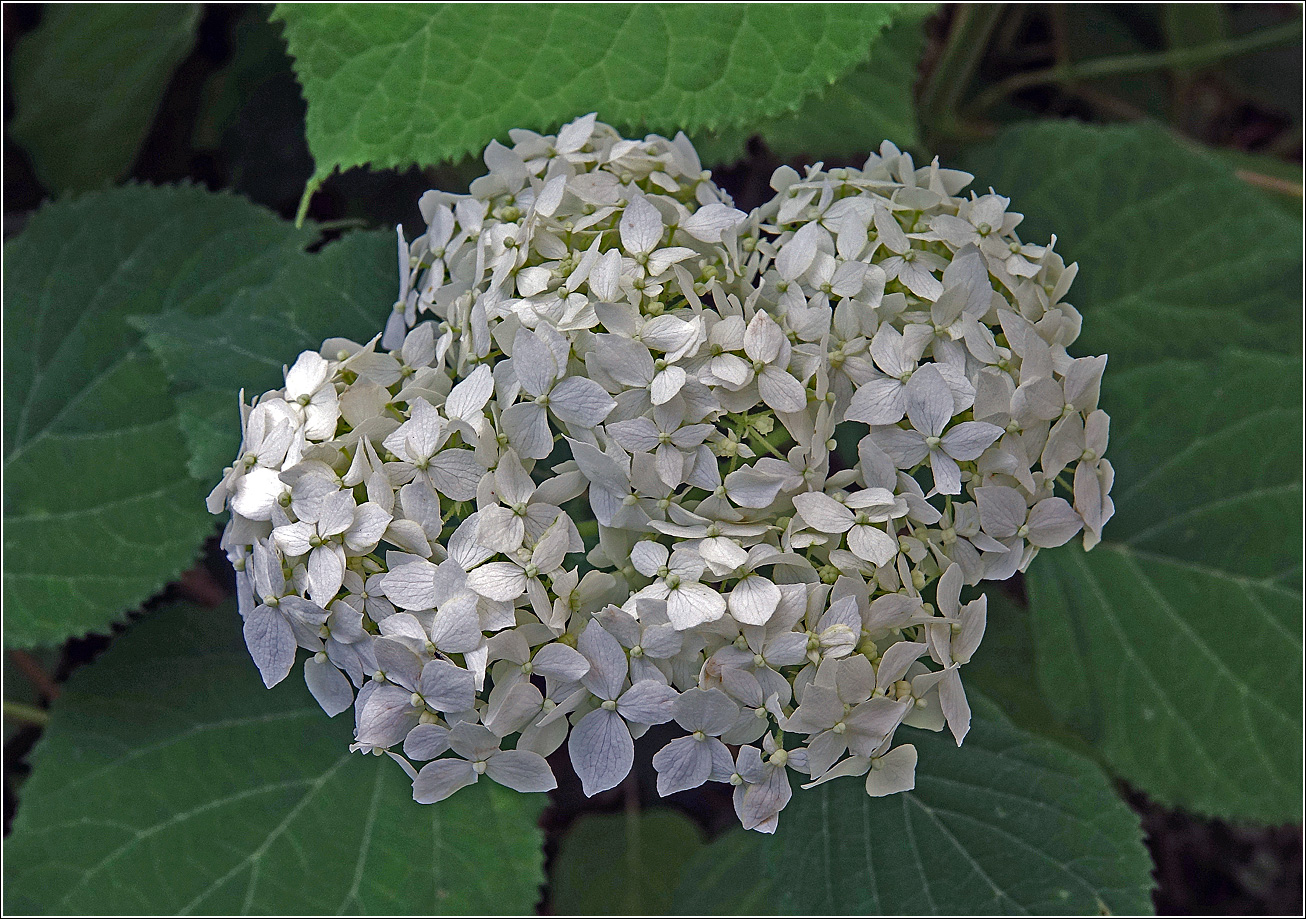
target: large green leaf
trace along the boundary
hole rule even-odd
[[[4,569],[5,643],[11,646],[57,643],[69,636],[106,628],[118,615],[149,597],[191,563],[213,523],[203,508],[204,489],[185,474],[187,454],[164,374],[125,317],[171,310],[206,316],[245,287],[266,283],[283,260],[302,249],[313,237],[239,198],[192,188],[130,187],[53,205],[37,213],[21,236],[6,245],[4,287]]]
[[[551,911],[559,915],[664,915],[672,908],[673,883],[684,865],[703,845],[700,831],[690,819],[671,809],[657,809],[639,813],[586,815],[577,820],[564,836],[551,871]]]
[[[377,913],[520,913],[532,910],[543,878],[542,833],[535,827],[546,796],[517,794],[485,781],[434,807],[415,804],[405,774],[391,760],[347,753],[352,728],[347,715],[328,720],[297,678],[265,691],[239,638],[239,618],[230,606],[210,610],[183,606],[166,609],[135,626],[96,663],[76,673],[52,710],[52,722],[32,756],[33,767],[5,852],[6,904],[11,911],[86,914],[153,913],[262,914]]]
[[[320,179],[338,168],[367,164],[380,168],[441,161],[477,151],[512,128],[547,129],[590,111],[623,128],[692,133],[747,125],[791,110],[867,58],[871,42],[897,12],[895,4],[616,4],[410,5],[284,4],[274,14],[286,22],[289,47],[309,105],[307,131]]]
[[[176,65],[191,51],[199,18],[199,4],[94,4],[45,4],[41,25],[18,43],[8,66],[16,106],[11,135],[28,151],[38,178],[52,192],[89,190],[121,177],[132,165],[146,137]]]
[[[1090,554],[1072,548],[1039,556],[1028,577],[1042,684],[1052,707],[1097,747],[1113,768],[1160,800],[1217,815],[1275,821],[1295,819],[1301,808],[1301,480],[1299,359],[1263,355],[1232,355],[1214,367],[1172,361],[1108,376],[1102,401],[1117,423],[1110,453],[1117,467],[1117,515],[1106,531],[1107,540]]]
[[[677,910],[685,913],[750,911],[831,915],[1024,913],[1089,914],[1150,912],[1150,865],[1137,819],[1094,764],[1056,745],[1022,732],[1005,719],[992,704],[976,698],[977,720],[959,749],[947,734],[914,731],[900,738],[916,745],[920,755],[913,792],[871,799],[858,778],[838,779],[814,789],[796,791],[773,838],[750,839],[743,831],[731,831],[686,866],[676,898]]]
[[[349,337],[366,342],[381,331],[396,294],[395,241],[392,232],[352,233],[315,254],[296,253],[284,259],[275,275],[264,285],[248,289],[211,315],[198,317],[181,309],[133,320],[146,333],[149,346],[160,359],[179,394],[181,421],[191,452],[190,472],[205,482],[215,482],[241,443],[237,394],[243,387],[249,398],[284,385],[283,370],[302,350],[317,350],[328,337]]]
[[[1109,453],[1116,470],[1116,515],[1092,554],[1072,548],[1040,554],[1028,576],[1040,682],[1054,711],[1090,741],[1114,770],[1161,801],[1227,817],[1283,821],[1301,814],[1301,658],[1301,229],[1214,159],[1180,145],[1156,129],[1095,129],[1061,123],[1015,130],[976,157],[970,166],[1029,216],[1027,239],[1058,233],[1061,252],[1081,266],[1073,298],[1085,316],[1079,351],[1110,354],[1101,400],[1115,426]]]
[[[1083,332],[1074,349],[1080,353],[1110,353],[1109,376],[1121,369],[1164,359],[1209,358],[1227,345],[1288,354],[1301,353],[1301,223],[1268,206],[1262,194],[1237,179],[1225,164],[1174,139],[1160,127],[1092,127],[1070,121],[1045,121],[1010,129],[993,142],[962,158],[961,165],[976,174],[975,186],[1012,197],[1012,208],[1027,217],[1017,230],[1024,240],[1044,242],[1055,233],[1058,251],[1081,266],[1069,298],[1084,314]]]
[[[914,147],[920,143],[918,119],[913,92],[925,43],[924,19],[933,12],[934,4],[912,4],[872,44],[869,58],[822,92],[805,100],[797,111],[696,140],[701,159],[706,163],[730,163],[745,156],[747,139],[759,134],[771,152],[782,158],[808,157],[865,158],[887,138],[901,147]]]

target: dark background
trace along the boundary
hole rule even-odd
[[[313,168],[304,135],[304,104],[276,25],[267,23],[267,6],[211,3],[203,12],[195,48],[177,69],[129,178],[154,183],[190,181],[239,192],[291,219]],[[1018,92],[976,120],[945,126],[924,124],[926,147],[944,156],[961,141],[984,136],[1009,121],[1038,116],[1060,116],[1100,122],[1161,120],[1178,133],[1217,148],[1267,156],[1300,169],[1302,152],[1302,50],[1299,43],[1230,59],[1200,69],[1166,70],[1071,85],[1039,86]],[[1269,828],[1233,825],[1159,807],[1127,787],[1124,796],[1140,815],[1156,868],[1155,906],[1160,913],[1300,914],[1302,907],[1302,825]],[[1166,18],[1176,14],[1157,4],[1032,4],[1004,8],[975,74],[974,94],[1015,74],[1108,53],[1164,50],[1173,39]],[[480,165],[467,162],[446,167],[374,173],[356,168],[329,179],[311,203],[310,218],[374,227],[406,222],[411,236],[419,221],[416,200],[429,187],[463,190]],[[655,805],[650,755],[664,739],[654,731],[637,745],[637,769],[649,773],[637,782],[586,800],[565,756],[553,763],[561,785],[544,817],[550,859],[567,827],[582,813]],[[110,639],[92,636],[45,653],[7,652],[4,697],[48,705],[63,679],[106,647]],[[12,236],[49,195],[36,179],[26,154],[8,135],[14,99],[6,86],[3,190],[4,236]],[[714,169],[714,176],[746,210],[762,202],[771,173],[780,161],[755,137],[744,161]],[[39,737],[39,728],[6,722],[4,733],[4,824],[6,834],[19,801],[27,754]],[[231,590],[225,557],[213,550],[208,561],[168,588],[167,596],[215,603]],[[678,797],[686,810],[713,833],[733,820],[728,788],[712,786]],[[1224,4],[1224,13],[1234,35],[1301,16],[1296,4]],[[4,4],[3,35],[6,77],[13,44],[41,21],[40,4]],[[943,6],[927,25],[930,39],[920,65],[926,79],[957,19],[955,6]],[[215,81],[225,81],[225,95],[239,104],[214,106]]]

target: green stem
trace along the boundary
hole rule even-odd
[[[325,180],[325,176],[314,176],[307,184],[305,188],[298,207],[295,219],[295,225],[297,228],[302,227],[308,211],[311,200],[314,195],[320,188]]]
[[[1164,51],[1109,56],[1017,74],[992,86],[977,97],[974,104],[975,111],[983,112],[1011,94],[1032,86],[1061,83],[1140,73],[1157,70],[1193,67],[1237,56],[1297,39],[1302,34],[1302,20],[1262,30],[1234,39],[1219,41],[1198,46]]]
[[[3,713],[6,718],[12,718],[42,727],[46,726],[50,720],[47,712],[31,705],[3,700]]]
[[[957,119],[957,106],[980,63],[988,46],[989,36],[1005,12],[1005,4],[965,4],[957,7],[952,25],[940,58],[922,91],[920,107],[925,123],[939,125],[946,133]]]

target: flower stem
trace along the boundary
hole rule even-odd
[[[1295,40],[1302,35],[1302,19],[1258,31],[1238,38],[1218,41],[1196,46],[1163,51],[1107,56],[1081,62],[1058,65],[1040,70],[1016,74],[992,86],[977,96],[974,103],[974,110],[981,113],[1015,92],[1034,86],[1141,73],[1156,70],[1184,68],[1206,64]]]
[[[47,712],[34,706],[7,700],[3,700],[3,713],[5,718],[11,718],[31,724],[43,727],[49,723],[49,716]]]

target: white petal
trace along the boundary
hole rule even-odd
[[[520,567],[508,562],[491,562],[477,568],[468,574],[467,587],[488,599],[502,601],[511,601],[517,599],[526,590],[526,580],[524,572]]]
[[[884,531],[872,525],[858,525],[851,528],[847,537],[850,550],[859,558],[878,566],[885,566],[898,554],[898,542]]]
[[[912,744],[903,744],[891,750],[883,756],[872,761],[872,767],[866,779],[866,792],[873,798],[912,790],[915,786],[915,770],[917,762],[917,751]]]
[[[619,642],[600,625],[597,620],[590,620],[576,643],[578,650],[588,661],[590,668],[582,680],[584,686],[601,699],[614,701],[620,693],[628,671],[627,657]]]
[[[345,568],[343,551],[339,546],[322,545],[312,550],[308,557],[309,596],[317,605],[325,607],[333,600],[343,584]]]
[[[983,529],[988,534],[999,539],[1004,539],[1013,536],[1026,523],[1027,507],[1024,497],[1015,489],[1007,486],[982,486],[976,489],[976,499]]]
[[[794,413],[803,411],[807,407],[806,389],[800,382],[788,373],[775,366],[768,366],[758,375],[757,382],[759,394],[764,402],[778,412]]]
[[[954,405],[951,390],[935,365],[927,363],[914,373],[905,387],[906,413],[915,429],[926,436],[939,436],[952,417]]]
[[[260,604],[252,611],[243,624],[243,633],[247,647],[267,687],[274,686],[287,676],[294,663],[297,645],[290,625],[282,614],[272,607]]]
[[[739,581],[727,598],[728,607],[732,616],[741,623],[753,625],[763,625],[768,622],[778,607],[781,597],[778,587],[771,580],[753,573]]]
[[[421,559],[415,559],[404,564],[394,567],[382,577],[381,588],[386,598],[400,608],[410,610],[421,610],[433,608],[436,603],[435,579],[437,566]]]
[[[465,420],[480,415],[493,392],[493,379],[488,365],[482,364],[453,388],[445,402],[444,411],[450,419],[457,418]]]
[[[975,459],[1003,434],[1003,429],[990,423],[972,421],[960,423],[948,431],[942,438],[943,450],[958,461],[970,461]]]
[[[558,367],[552,350],[545,341],[528,329],[519,328],[513,343],[513,369],[523,389],[532,396],[540,396],[545,394],[558,373]]]
[[[620,221],[619,230],[623,247],[631,256],[650,252],[657,246],[661,239],[663,231],[663,222],[660,212],[641,195],[633,198],[627,206]]]
[[[591,796],[620,784],[632,768],[634,747],[633,740],[625,723],[616,712],[600,708],[584,716],[572,730],[568,745],[571,762],[581,780],[585,796]]]
[[[856,390],[845,414],[847,420],[858,421],[873,425],[886,425],[895,424],[903,418],[906,410],[904,385],[899,380],[878,375],[862,385]]]
[[[413,784],[413,797],[418,803],[431,804],[446,799],[461,788],[475,783],[478,777],[471,763],[457,758],[447,758],[430,762],[420,770]]]
[[[460,712],[470,710],[475,702],[475,692],[472,674],[450,662],[442,660],[430,660],[423,666],[418,690],[428,706],[440,712]]]
[[[941,707],[950,729],[956,739],[956,743],[960,746],[970,726],[971,712],[960,677],[959,668],[954,665],[947,670],[939,684],[939,694]]]
[[[318,661],[314,655],[306,661],[304,670],[306,683],[311,693],[328,716],[332,717],[348,709],[354,703],[353,691],[347,678],[329,661]]]
[[[447,449],[442,451],[431,460],[428,472],[432,483],[439,493],[443,494],[455,501],[465,501],[476,497],[478,483],[486,471],[476,460],[474,451],[466,449]]]
[[[810,492],[794,496],[794,504],[804,522],[812,528],[824,533],[834,534],[843,533],[853,526],[854,516],[853,512],[829,496],[819,492]]]
[[[708,744],[691,737],[681,737],[670,742],[654,755],[652,763],[657,772],[657,787],[659,795],[664,797],[685,790],[698,787],[707,782],[712,771],[712,755]]]
[[[497,783],[521,792],[545,792],[557,788],[557,783],[545,759],[537,753],[525,750],[508,750],[492,755],[486,762],[486,775]]]
[[[817,222],[811,222],[803,225],[780,249],[775,261],[776,270],[784,280],[793,281],[805,272],[815,258],[821,238],[827,235]]]
[[[1028,541],[1041,548],[1053,548],[1064,544],[1082,529],[1082,520],[1067,501],[1059,497],[1041,499],[1030,511],[1028,521],[1029,528]]]
[[[606,391],[596,383],[583,377],[568,377],[553,388],[549,396],[549,408],[562,422],[588,428],[597,427],[611,412],[617,404]]]
[[[483,641],[476,594],[470,588],[450,598],[440,607],[431,625],[431,641],[442,651],[466,654],[478,648]]]
[[[712,203],[700,208],[681,224],[681,229],[701,242],[716,243],[721,241],[722,234],[731,230],[747,218],[746,214],[738,209],[719,203]]]
[[[449,749],[449,732],[447,728],[433,724],[419,724],[408,733],[403,746],[404,754],[411,759],[422,761],[432,760]]]
[[[667,598],[667,614],[672,626],[681,631],[721,618],[726,608],[726,603],[719,592],[703,584],[691,582],[682,584],[675,590],[671,591]]]
[[[673,714],[677,723],[689,732],[700,731],[710,735],[719,735],[729,728],[739,716],[739,708],[725,693],[718,689],[691,688],[676,699],[673,708]]]
[[[678,694],[676,690],[653,679],[645,679],[633,684],[618,700],[618,711],[622,717],[632,722],[648,725],[664,723],[672,719],[672,706]]]

